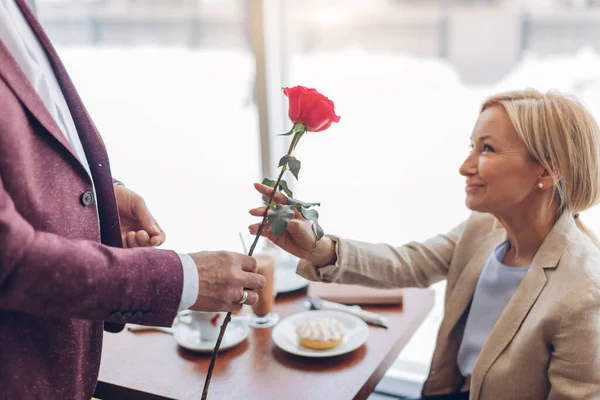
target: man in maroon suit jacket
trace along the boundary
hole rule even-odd
[[[126,322],[170,326],[182,302],[186,277],[181,256],[173,252],[142,246],[159,244],[165,239],[140,197],[120,185],[115,193],[105,147],[53,47],[24,0],[1,0],[0,5],[0,15],[11,19],[0,20],[0,399],[91,399],[95,388],[100,360],[103,330],[120,331]],[[255,273],[257,265],[252,257],[226,252],[191,254],[194,289],[191,309],[211,311],[239,309],[245,288],[257,290],[264,286],[264,278]],[[23,57],[30,57],[34,70],[45,62],[59,91],[64,95],[65,112],[70,114],[78,141],[65,134],[65,119],[63,114],[53,114],[42,98],[50,92],[32,86],[31,70],[23,71]],[[9,43],[3,43],[1,34],[10,39],[12,49],[23,49],[21,39],[26,43],[28,34],[41,53],[11,53]],[[16,15],[2,14],[12,12],[17,13],[27,31],[12,36],[6,21],[13,21]],[[249,289],[246,304],[257,302],[257,294]],[[123,238],[128,246],[123,250]]]

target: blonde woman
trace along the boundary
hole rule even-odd
[[[466,206],[473,211],[471,217],[448,233],[436,236],[422,243],[412,242],[399,247],[381,244],[371,244],[330,236],[323,237],[313,253],[314,238],[308,221],[294,218],[277,244],[283,249],[301,258],[297,272],[311,280],[385,287],[426,287],[443,279],[447,280],[444,318],[440,328],[429,374],[422,391],[424,398],[469,399],[600,399],[600,252],[596,237],[582,225],[579,213],[594,205],[600,197],[599,128],[590,113],[577,101],[559,94],[528,90],[500,94],[485,101],[471,136],[472,150],[458,171],[466,178]],[[270,187],[255,185],[260,194],[269,194]],[[250,210],[254,216],[262,215],[264,208]],[[275,200],[285,204],[286,197],[278,193]],[[264,235],[274,240],[272,233],[266,229]],[[255,235],[258,223],[249,227]]]

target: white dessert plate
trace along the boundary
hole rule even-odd
[[[319,310],[300,312],[290,316],[282,320],[273,328],[272,335],[272,339],[277,346],[286,352],[300,356],[318,358],[335,356],[347,353],[355,350],[363,345],[369,337],[369,327],[364,321],[350,314],[337,311]],[[316,317],[332,317],[337,319],[344,327],[345,335],[342,343],[332,349],[324,350],[318,350],[310,349],[300,345],[298,337],[296,333],[296,328],[306,319]]]

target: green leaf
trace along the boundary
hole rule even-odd
[[[296,179],[298,180],[298,175],[301,168],[301,162],[297,159],[294,157],[290,155],[286,155],[281,158],[279,162],[278,167],[282,167],[286,165],[286,163],[289,168],[289,169]]]
[[[274,187],[276,182],[267,178],[265,178],[261,183],[272,188]],[[269,196],[262,195],[263,204],[268,205],[269,200]],[[273,201],[270,206],[271,209],[274,209],[276,204]]]
[[[288,188],[287,183],[285,180],[280,180],[279,186],[281,191],[285,193],[288,197],[292,198],[292,191]],[[271,180],[267,178],[265,178],[261,183],[272,188],[275,186],[276,181]],[[267,205],[269,198],[269,196],[267,196],[263,195],[262,198],[265,205]],[[275,204],[271,204],[271,208],[273,209]]]
[[[293,159],[293,157],[289,155],[285,155],[280,159],[278,167],[281,167],[287,164],[292,157]]]
[[[276,181],[265,178],[261,183],[264,185],[268,186],[272,188],[275,186]]]
[[[279,184],[281,191],[282,191],[289,197],[293,197],[292,191],[289,189],[286,181],[282,179]]]
[[[299,160],[292,156],[291,155],[287,163],[290,170],[290,171],[295,177],[298,181],[298,175],[300,171],[301,167],[301,163]]]
[[[319,214],[316,210],[312,210],[301,207],[300,211],[303,217],[308,220],[312,222],[312,229],[317,241],[323,237],[324,233],[322,228],[318,222],[318,218]]]
[[[288,204],[291,205],[295,206],[295,208],[304,207],[308,209],[309,208],[315,206],[320,206],[320,203],[307,203],[296,199],[290,198],[288,198]]]
[[[268,219],[270,227],[271,232],[278,238],[285,232],[287,225],[291,219],[293,219],[295,213],[293,207],[288,205],[277,205],[274,211],[269,215]]]

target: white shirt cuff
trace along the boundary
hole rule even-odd
[[[199,281],[197,268],[195,262],[189,254],[178,254],[182,264],[183,274],[183,287],[182,294],[178,311],[181,311],[186,309],[193,305],[197,300],[199,289]]]

